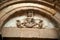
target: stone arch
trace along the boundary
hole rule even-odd
[[[50,15],[55,13],[51,13],[51,11],[48,9],[48,10],[46,10],[43,8],[44,6],[43,5],[40,5],[40,6],[38,4],[34,4],[34,3],[27,3],[26,7],[25,5],[17,6],[20,5],[20,4],[12,5],[12,6],[8,7],[4,10],[1,11],[1,14],[3,13],[3,16],[1,16],[1,20],[6,20],[4,18],[7,18],[8,16],[14,13],[14,11],[17,11],[21,9],[23,10],[27,8],[27,9],[36,9],[37,10],[43,11],[45,13],[49,14]],[[16,8],[14,8],[10,11],[9,9],[12,7],[16,6]],[[9,11],[6,12],[6,9],[9,10]],[[21,4],[26,4],[26,3],[21,3]],[[1,21],[1,24],[2,24],[2,21]],[[31,6],[28,5],[30,4]],[[41,8],[41,6],[43,7]],[[13,11],[13,13],[11,11]],[[10,14],[9,12],[11,12]],[[5,15],[7,16],[5,17]],[[48,8],[48,7],[45,7]],[[17,9],[17,10],[14,9]],[[2,11],[5,11],[5,12]],[[34,7],[34,8],[33,8]],[[13,11],[14,10],[14,11]],[[48,11],[49,10],[49,11]],[[5,12],[6,12],[6,13]]]
[[[8,2],[6,4],[1,6],[1,11],[0,11],[1,13],[0,14],[2,15],[0,16],[0,27],[3,25],[7,18],[9,18],[10,15],[14,14],[16,11],[23,10],[27,8],[27,9],[34,9],[34,10],[39,10],[40,12],[44,13],[50,16],[49,17],[52,17],[53,19],[52,20],[54,19],[57,25],[58,24],[59,26],[60,22],[59,22],[60,20],[58,20],[59,19],[58,16],[54,15],[54,14],[56,14],[56,10],[52,8],[48,7],[44,5],[38,4],[36,3],[35,4],[33,2],[31,3],[31,0],[30,3],[25,3],[26,5],[24,5],[22,6],[22,4],[24,4],[25,1],[23,2],[23,1],[20,3],[17,2],[17,4],[16,3],[13,3],[13,2],[16,2],[16,1],[13,1],[12,3],[9,4],[7,4]],[[58,13],[59,16],[60,14]],[[12,3],[14,4],[12,5]],[[10,8],[12,9],[10,10]],[[30,5],[27,4],[30,4]],[[5,6],[6,5],[6,7]],[[7,6],[7,5],[9,5]],[[30,5],[32,5],[30,6]],[[39,5],[37,6],[37,5]],[[13,9],[12,8],[13,7]],[[14,7],[16,7],[14,8]],[[52,11],[54,11],[52,12]],[[20,5],[20,6],[19,6]],[[27,6],[26,5],[27,5]],[[17,6],[17,7],[16,6]],[[46,8],[46,9],[45,9]],[[7,11],[6,11],[7,10]],[[54,15],[54,16],[53,15]]]

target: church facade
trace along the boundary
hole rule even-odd
[[[1,40],[58,40],[60,37],[60,4],[59,6],[60,2],[59,0],[1,0],[0,5],[0,30]]]

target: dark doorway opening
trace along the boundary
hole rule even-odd
[[[59,39],[55,39],[47,38],[21,38],[15,37],[17,38],[11,37],[4,37],[3,40],[57,40]]]

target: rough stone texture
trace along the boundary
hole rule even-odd
[[[25,37],[30,38],[34,37],[37,38],[57,38],[58,37],[57,30],[55,29],[42,29],[30,28],[3,28],[2,32],[2,36],[5,37],[23,37],[27,38]]]

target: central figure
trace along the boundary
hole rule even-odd
[[[27,17],[24,22],[24,26],[29,27],[27,28],[31,28],[35,26],[36,25],[35,21],[33,17],[33,12],[28,12],[27,15]]]

